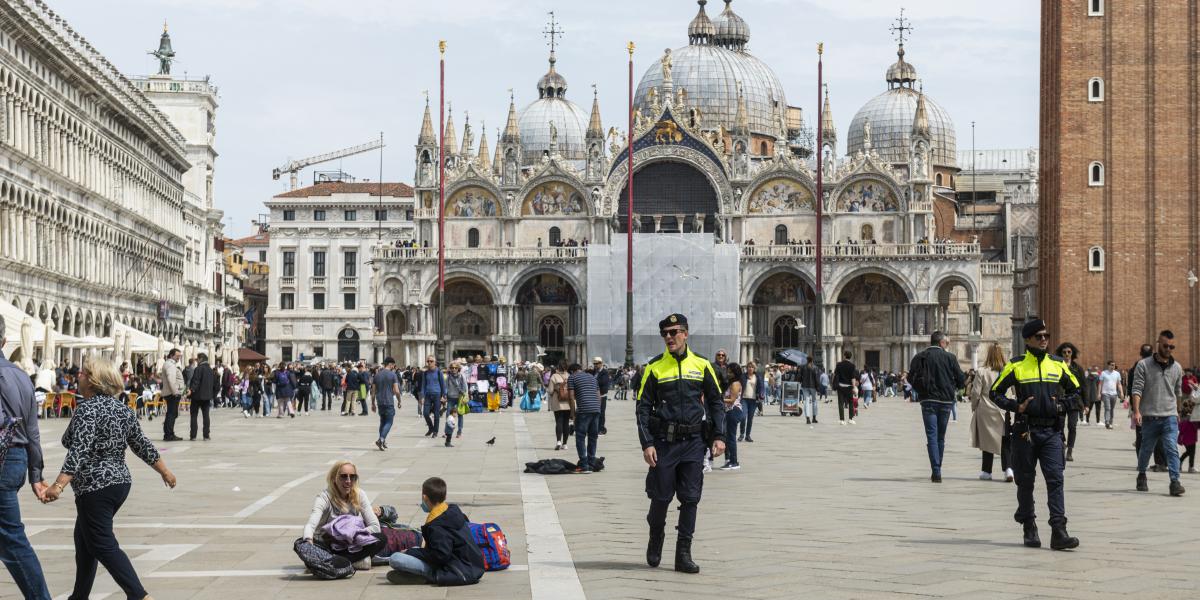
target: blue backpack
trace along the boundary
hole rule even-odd
[[[499,526],[494,523],[468,523],[471,537],[481,551],[484,563],[485,571],[497,571],[507,569],[511,563],[511,556],[507,544],[506,538]]]

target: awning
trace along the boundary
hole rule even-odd
[[[267,356],[263,355],[252,349],[248,348],[238,348],[238,359],[239,363],[244,362],[265,362],[269,360]]]

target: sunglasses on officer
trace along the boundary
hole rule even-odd
[[[686,332],[686,329],[680,328],[674,328],[670,329],[666,329],[660,330],[660,336],[664,338],[674,337],[682,333]]]

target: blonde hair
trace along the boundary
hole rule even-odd
[[[988,350],[987,357],[984,365],[998,373],[1003,370],[1007,362],[1003,350],[999,344],[993,343]]]
[[[359,498],[358,480],[353,481],[353,486],[349,493],[349,498],[344,498],[337,483],[338,476],[342,468],[348,465],[354,468],[357,475],[357,466],[349,460],[340,460],[334,463],[327,475],[327,490],[331,504],[343,513],[356,512],[361,512],[362,508]]]
[[[114,364],[111,360],[102,356],[97,355],[85,357],[81,370],[86,371],[91,387],[100,394],[119,398],[124,389],[124,380]]]

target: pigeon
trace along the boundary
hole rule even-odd
[[[494,437],[492,438],[485,443],[490,446],[495,444],[496,438]]]

